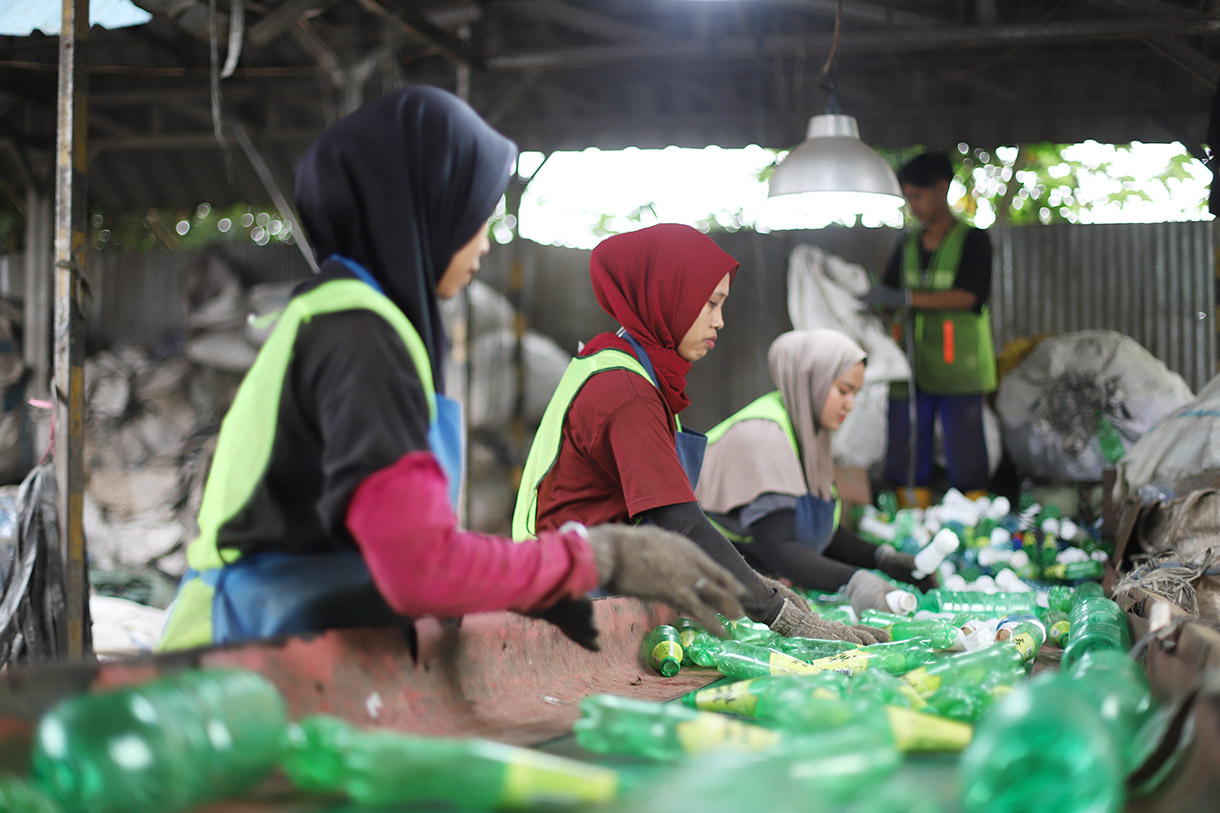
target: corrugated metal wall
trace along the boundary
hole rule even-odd
[[[1217,373],[1217,328],[1214,226],[1211,222],[998,228],[991,231],[995,253],[992,319],[998,350],[1009,339],[1045,332],[1063,332],[1086,329],[1109,329],[1127,333],[1198,390]]]
[[[1217,372],[1216,290],[1214,225],[1209,222],[996,228],[990,230],[995,256],[992,310],[997,349],[1018,336],[1096,328],[1118,330],[1133,337],[1198,390]],[[889,229],[829,229],[760,235],[750,232],[712,235],[728,251],[742,261],[744,272],[727,313],[736,320],[715,356],[692,373],[692,383],[712,420],[745,403],[768,385],[763,359],[771,338],[788,328],[785,283],[788,256],[795,245],[809,241],[879,274],[897,236]],[[152,347],[185,324],[185,278],[202,254],[157,252],[134,254],[110,252],[91,255],[90,346],[130,342]],[[534,328],[553,336],[566,349],[610,323],[592,299],[588,276],[588,252],[542,246],[522,241],[492,250],[479,277],[503,292],[513,260],[523,262],[533,289],[527,296],[528,319]],[[300,279],[309,273],[296,247],[238,245],[218,249],[246,285]],[[14,256],[4,265],[0,280],[6,293],[22,294],[21,258]]]

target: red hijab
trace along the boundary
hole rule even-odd
[[[590,264],[592,284],[598,303],[644,347],[657,375],[659,389],[670,411],[676,415],[690,404],[685,392],[686,377],[691,365],[677,353],[677,347],[726,273],[733,279],[740,264],[709,238],[692,227],[676,224],[664,224],[607,238],[593,249]],[[589,341],[581,355],[612,348],[631,353],[631,346],[622,338],[606,332]]]

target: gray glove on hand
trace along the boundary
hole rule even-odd
[[[909,291],[886,285],[873,285],[860,299],[863,304],[877,308],[896,310],[908,308],[911,304]]]
[[[886,600],[886,594],[897,589],[890,583],[867,570],[859,569],[846,584],[845,592],[854,611],[860,616],[866,609],[872,609],[884,612],[892,612]]]
[[[746,615],[739,600],[747,591],[730,572],[717,564],[685,536],[651,526],[602,525],[587,529],[588,541],[594,553],[601,586],[612,593],[663,602],[696,621],[711,634],[723,637],[728,634],[716,616],[717,611],[732,620]]]
[[[810,605],[806,599],[778,580],[760,576],[761,580],[768,586],[774,589],[780,597],[785,599],[800,608],[809,609]]]
[[[882,630],[862,625],[849,626],[841,623],[826,621],[806,609],[803,610],[786,600],[783,604],[778,615],[769,625],[772,630],[786,637],[802,637],[826,640],[842,640],[864,645],[887,642],[891,639],[888,634]]]

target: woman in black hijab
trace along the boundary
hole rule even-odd
[[[453,615],[504,609],[541,614],[582,645],[595,647],[588,591],[599,585],[617,593],[661,600],[716,627],[713,612],[740,617],[740,585],[684,538],[655,529],[571,527],[521,543],[458,530],[452,507],[460,479],[461,420],[455,404],[441,393],[446,342],[437,299],[451,297],[469,283],[488,247],[487,225],[515,163],[516,148],[455,96],[435,88],[413,87],[386,94],[341,120],[320,137],[297,165],[296,202],[321,266],[318,276],[298,288],[241,386],[222,428],[199,516],[200,534],[188,547],[188,571],[160,644],[165,649],[388,621],[398,616]]]

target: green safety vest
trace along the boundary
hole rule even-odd
[[[290,301],[238,390],[233,403],[223,421],[198,517],[199,534],[187,548],[188,567],[199,573],[219,568],[240,558],[240,550],[218,548],[218,531],[244,508],[263,479],[269,465],[275,437],[279,402],[293,355],[293,348],[300,326],[318,315],[366,308],[385,319],[398,332],[419,375],[429,409],[430,422],[435,416],[431,366],[426,346],[406,316],[388,298],[363,281],[345,279],[328,282]],[[183,582],[157,649],[181,649],[212,644],[212,602],[215,590],[198,577]]]
[[[513,515],[512,534],[516,541],[536,538],[537,501],[540,485],[554,465],[559,453],[563,427],[572,404],[583,387],[594,375],[613,370],[626,370],[636,374],[653,384],[645,368],[631,353],[613,349],[605,349],[590,355],[573,359],[568,366],[545,411],[534,439],[524,468]],[[682,426],[675,415],[675,427],[680,431]]]
[[[779,425],[782,429],[799,461],[801,457],[798,441],[784,403],[781,391],[776,390],[760,397],[736,413],[715,426],[707,434],[709,446],[722,438],[733,425],[746,420],[769,420]],[[726,529],[723,525],[711,520],[716,527],[731,541],[739,543],[750,543],[753,537]],[[832,533],[838,529],[841,511],[841,502],[838,498],[837,488],[832,485],[832,495],[835,501],[834,519]]]
[[[938,395],[986,394],[995,390],[997,381],[995,356],[988,308],[984,306],[979,314],[969,310],[914,310],[914,380],[919,390]],[[913,292],[939,292],[951,290],[954,286],[964,243],[970,227],[959,222],[951,227],[932,254],[926,272],[920,265],[920,243],[922,231],[908,234],[904,246],[903,286]],[[891,397],[906,398],[906,382],[899,382],[891,390]]]

